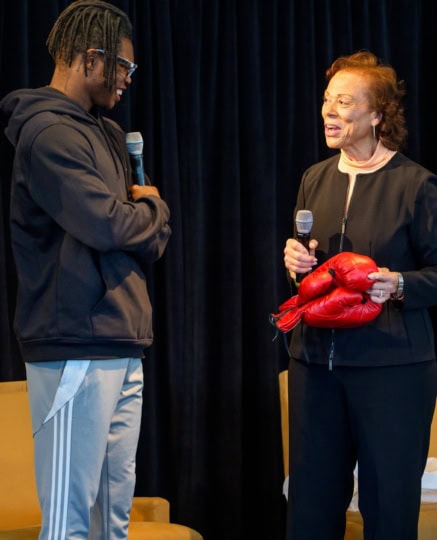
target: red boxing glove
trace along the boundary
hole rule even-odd
[[[372,282],[368,277],[369,273],[379,271],[373,260],[366,256],[349,252],[343,252],[332,257],[313,272],[304,278],[300,285],[298,293],[280,306],[278,314],[271,314],[270,319],[273,325],[285,333],[294,328],[301,320],[311,326],[327,328],[353,328],[368,323],[379,315],[383,306],[372,301],[365,291],[371,286]]]

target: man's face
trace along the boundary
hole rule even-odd
[[[115,80],[112,88],[105,87],[105,80],[103,74],[105,50],[99,49],[90,49],[88,52],[92,59],[92,69],[88,68],[88,75],[86,79],[86,85],[90,100],[92,105],[108,109],[112,109],[120,100],[123,93],[132,81],[132,73],[135,69],[133,47],[132,42],[125,38],[121,38],[120,45],[117,56]]]

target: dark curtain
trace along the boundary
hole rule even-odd
[[[433,0],[122,0],[112,2],[128,12],[134,24],[137,68],[133,84],[111,115],[128,131],[143,132],[145,167],[171,208],[173,234],[164,257],[150,269],[149,281],[154,310],[155,341],[144,363],[145,379],[143,422],[137,462],[137,495],[161,495],[171,500],[171,520],[197,528],[207,540],[235,540],[245,538],[277,540],[284,539],[285,511],[279,413],[278,372],[287,367],[288,358],[282,337],[274,340],[275,333],[267,318],[289,294],[281,256],[286,238],[293,233],[292,213],[300,177],[307,166],[327,156],[320,113],[326,69],[337,56],[367,48],[394,66],[407,85],[406,109],[410,135],[406,154],[437,172],[437,103],[435,99],[437,71],[437,3]],[[53,66],[45,48],[45,39],[57,15],[69,2],[58,0],[13,0],[0,3],[0,95],[19,87],[47,85]],[[11,150],[2,136],[1,147],[0,380],[24,378],[24,369],[12,331],[16,281],[9,241],[8,208]]]

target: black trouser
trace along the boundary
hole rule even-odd
[[[437,363],[433,361],[402,366],[369,368],[338,367],[330,371],[324,366],[306,365],[291,359],[289,369],[290,452],[287,540],[343,540],[345,528],[345,513],[353,494],[353,470],[358,459],[359,506],[364,520],[364,540],[417,540],[417,528],[421,491],[421,479],[427,458],[431,422],[436,401],[437,375]]]

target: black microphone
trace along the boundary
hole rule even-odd
[[[134,183],[143,186],[147,184],[150,185],[150,180],[144,172],[143,163],[143,139],[140,132],[131,132],[126,134],[126,144],[130,159],[130,161],[133,173]]]
[[[309,210],[299,210],[296,214],[295,224],[296,226],[296,238],[309,252],[309,244],[311,237],[311,231],[313,223],[313,213]],[[296,274],[296,283],[299,284],[302,280],[307,274]]]

